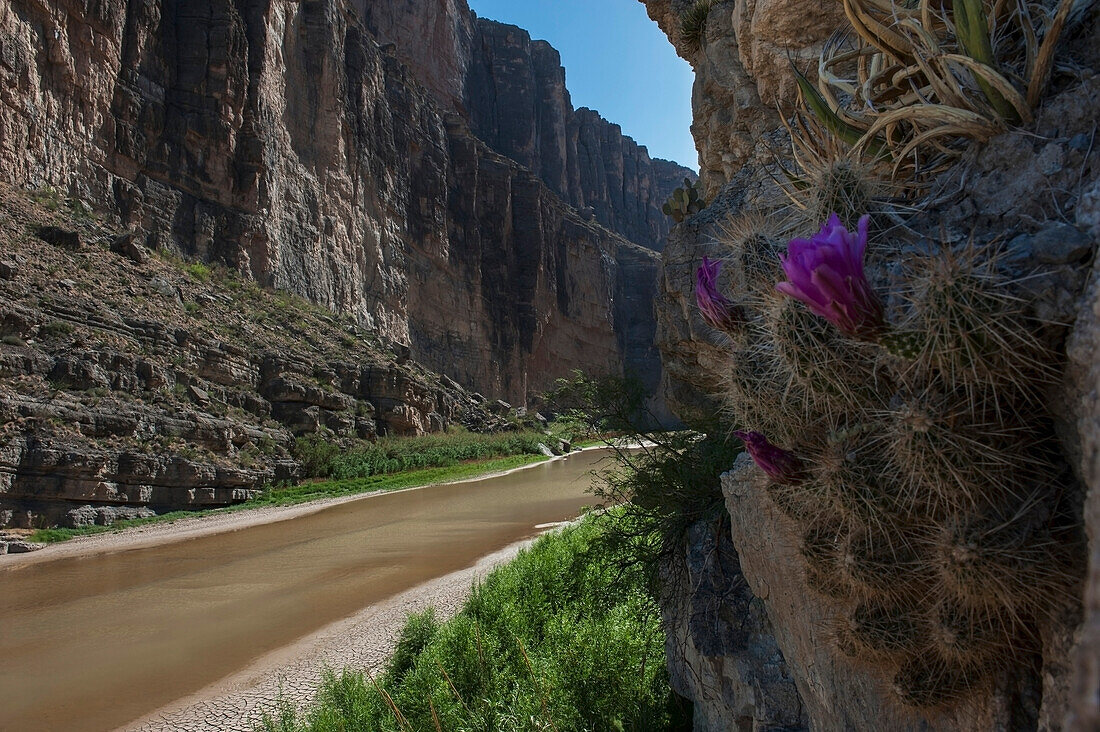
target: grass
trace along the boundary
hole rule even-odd
[[[659,608],[649,594],[643,571],[623,571],[624,562],[595,550],[608,524],[607,514],[591,514],[581,523],[543,537],[509,564],[492,572],[455,618],[441,624],[431,611],[410,617],[385,672],[375,679],[356,671],[328,672],[313,707],[300,713],[285,701],[261,724],[263,732],[331,732],[350,730],[393,732],[409,730],[639,730],[690,729],[690,718],[677,704],[668,683]]]
[[[212,268],[206,264],[199,262],[192,262],[184,265],[183,270],[196,280],[205,283],[210,281],[212,276]]]
[[[318,434],[297,440],[294,451],[295,457],[302,461],[304,474],[309,476],[345,480],[369,477],[418,469],[455,466],[465,462],[514,456],[540,454],[539,444],[546,442],[548,438],[540,432],[517,432],[493,434],[476,434],[459,430],[448,433],[428,435],[412,438],[383,438],[373,443],[364,443],[347,451]]]
[[[304,483],[293,486],[268,489],[259,498],[224,508],[195,511],[178,511],[150,517],[119,521],[109,526],[89,526],[77,528],[38,529],[27,539],[32,542],[55,543],[78,537],[118,531],[139,526],[169,523],[186,518],[196,518],[264,507],[289,506],[327,498],[343,497],[369,492],[399,490],[467,479],[522,467],[546,460],[545,456],[523,454],[446,466],[427,468],[359,478]]]

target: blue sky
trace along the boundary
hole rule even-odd
[[[624,132],[648,148],[652,156],[673,160],[697,170],[697,154],[689,129],[691,122],[690,100],[693,75],[689,65],[679,57],[658,27],[646,14],[645,6],[637,0],[467,0],[478,16],[520,26],[529,31],[533,38],[546,40],[560,52],[574,106],[595,108],[606,118],[622,126]]]

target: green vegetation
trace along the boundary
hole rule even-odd
[[[681,223],[687,218],[705,209],[707,204],[702,195],[702,189],[699,181],[693,182],[685,177],[683,186],[675,190],[662,207],[664,214],[671,217],[677,223]]]
[[[690,52],[697,52],[702,48],[706,39],[706,28],[709,15],[717,0],[698,0],[685,11],[681,18],[681,39]]]
[[[201,262],[193,262],[185,265],[183,268],[191,277],[201,282],[206,282],[210,281],[212,274],[211,267]]]
[[[53,339],[58,339],[70,335],[74,330],[74,326],[67,322],[55,320],[39,327],[39,335],[44,338]]]
[[[542,455],[538,445],[548,440],[544,434],[536,432],[515,432],[492,434],[478,434],[458,430],[443,434],[435,434],[412,438],[384,438],[347,450],[318,434],[301,438],[295,444],[294,455],[303,465],[303,475],[344,480],[358,479],[410,470],[454,466],[464,462],[523,455]]]
[[[120,521],[108,526],[90,526],[72,529],[68,528],[40,529],[29,537],[29,541],[52,543],[63,541],[76,537],[123,530],[132,527],[233,512],[267,506],[288,506],[326,498],[341,497],[370,492],[399,490],[467,479],[518,468],[545,460],[545,456],[524,454],[488,460],[353,479],[303,483],[295,486],[271,488],[255,499],[225,508],[200,511],[179,511],[151,517]]]
[[[65,200],[64,196],[56,189],[51,186],[47,186],[29,192],[29,197],[33,202],[51,212],[56,212],[60,210]]]
[[[441,730],[631,730],[646,731],[691,728],[668,685],[659,609],[647,591],[647,576],[626,560],[631,547],[619,544],[618,554],[600,550],[608,528],[615,520],[615,513],[591,515],[578,525],[544,537],[512,563],[493,572],[454,619],[440,625],[432,613],[411,616],[385,673],[373,679],[352,671],[329,672],[313,708],[301,714],[285,703],[262,723],[264,732],[301,732]]]

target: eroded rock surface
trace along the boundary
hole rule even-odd
[[[116,213],[141,247],[176,251],[226,266],[261,283],[296,294],[352,317],[385,338],[410,347],[412,357],[472,388],[520,404],[573,367],[617,371],[625,365],[614,299],[620,280],[648,284],[655,279],[656,258],[618,253],[641,243],[653,249],[668,226],[657,211],[682,168],[657,162],[593,114],[572,112],[555,52],[515,29],[475,20],[462,2],[385,3],[391,14],[375,14],[364,0],[161,2],[44,3],[17,0],[0,8],[0,168],[4,182],[36,188],[50,186]],[[531,101],[508,115],[516,129],[492,127],[510,94]],[[588,187],[583,199],[550,170],[572,166]],[[394,48],[381,49],[369,29],[401,41],[400,58],[417,60],[412,69],[402,64]],[[560,134],[532,148],[521,127]],[[573,157],[558,143],[583,133],[589,139]],[[462,107],[478,95],[493,101],[476,110]],[[481,77],[474,69],[504,71],[512,75]],[[651,355],[629,367],[653,368]],[[569,119],[543,120],[554,108]]]
[[[246,500],[267,484],[298,478],[301,466],[290,448],[296,438],[320,433],[343,440],[372,439],[379,434],[418,435],[459,424],[481,431],[506,428],[516,413],[492,414],[481,399],[450,379],[431,372],[347,317],[341,318],[301,298],[263,289],[224,270],[214,270],[162,254],[146,256],[141,262],[111,250],[119,234],[95,219],[82,220],[63,208],[55,212],[0,183],[0,247],[17,265],[17,275],[0,283],[0,526],[101,525],[167,510],[221,506]],[[45,223],[79,235],[85,244],[78,250],[43,244],[35,233]]]
[[[662,607],[666,628],[666,651],[675,691],[694,702],[694,728],[700,732],[725,732],[729,730],[804,730],[808,725],[799,695],[774,635],[762,602],[750,590],[741,569],[738,555],[732,544],[727,520],[700,521],[688,530],[683,554],[664,570]]]

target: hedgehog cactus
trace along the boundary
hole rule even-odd
[[[664,214],[671,217],[677,223],[681,223],[687,218],[702,211],[706,207],[706,203],[701,194],[698,182],[692,183],[689,179],[685,178],[683,187],[676,189],[662,208]]]
[[[863,261],[868,238],[869,216],[861,217],[856,232],[848,232],[834,212],[818,233],[809,239],[794,239],[790,242],[787,255],[780,260],[789,281],[777,284],[778,291],[804,303],[815,314],[827,320],[848,336],[863,340],[876,340],[884,328],[883,306],[865,277]]]
[[[756,464],[769,476],[767,495],[801,533],[806,585],[837,606],[834,640],[841,653],[893,666],[895,690],[904,702],[921,707],[951,704],[986,686],[984,678],[1033,650],[1039,627],[1073,597],[1079,577],[1081,533],[1072,512],[1059,506],[1070,484],[1041,397],[1057,361],[1043,345],[1011,280],[999,275],[996,257],[974,246],[907,259],[896,268],[890,314],[863,271],[869,223],[865,216],[851,232],[834,213],[813,237],[792,240],[781,264],[787,281],[757,289],[756,280],[772,266],[774,247],[757,247],[742,218],[732,246],[730,281],[746,286],[739,304],[743,337],[731,340],[733,360],[725,376],[727,409]],[[775,222],[759,217],[763,237],[773,241]],[[784,446],[777,449],[761,432]]]

